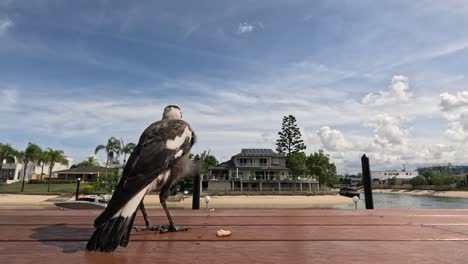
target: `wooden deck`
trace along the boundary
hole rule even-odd
[[[0,210],[0,263],[179,263],[342,263],[468,263],[468,210],[326,210],[218,210],[214,212],[185,210],[172,210],[176,224],[189,226],[193,229],[187,232],[160,234],[152,232],[144,233],[133,233],[129,246],[125,248],[119,248],[114,254],[90,253],[84,251],[85,245],[93,230],[92,223],[99,211],[47,210]],[[166,218],[161,211],[151,210],[149,214],[153,223],[167,223]],[[221,238],[216,237],[216,231],[220,228],[232,230],[233,234],[229,237]],[[142,217],[138,216],[136,225],[143,224]]]

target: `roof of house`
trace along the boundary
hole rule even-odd
[[[100,166],[91,166],[87,167],[77,167],[70,169],[58,171],[57,171],[53,173],[62,174],[89,174],[102,173],[116,171],[116,169],[112,168],[107,168]]]
[[[215,170],[225,170],[232,169],[236,168],[234,160],[235,157],[271,157],[286,158],[286,156],[282,154],[275,153],[272,149],[243,149],[240,151],[242,152],[235,155],[229,160],[221,163],[216,166],[211,167],[208,169]],[[268,169],[277,170],[288,170],[288,168],[283,166],[277,165],[272,165],[268,167]],[[239,169],[254,169],[258,167],[256,167],[239,167]]]
[[[242,149],[241,152],[233,156],[236,157],[283,157],[285,158],[286,156],[282,154],[276,153],[271,149]]]
[[[217,166],[209,167],[210,170],[224,170],[235,169],[236,167],[234,162],[231,158],[231,160],[218,164]],[[272,170],[289,170],[288,168],[283,166],[277,165],[270,165],[272,166],[268,166],[267,169]],[[250,170],[258,168],[264,169],[264,167],[238,167],[239,170]]]

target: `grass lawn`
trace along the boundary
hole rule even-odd
[[[55,184],[51,183],[50,188],[50,193],[74,193],[76,189],[76,184],[72,183],[73,184]],[[47,194],[47,184],[31,184],[25,183],[24,192],[22,193],[33,194]],[[0,193],[20,193],[21,187],[21,182],[17,182],[10,184],[0,184]]]

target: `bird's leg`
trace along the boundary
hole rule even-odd
[[[144,231],[159,231],[164,228],[159,225],[151,225],[146,210],[144,206],[143,200],[142,200],[139,206],[140,209],[143,215],[145,223],[145,225],[144,227],[140,227],[136,226],[134,228],[137,232]]]
[[[148,216],[146,210],[144,206],[144,204],[143,199],[140,204],[140,206],[139,206],[144,218],[145,224],[146,226],[150,226],[150,220],[149,222]]]
[[[175,225],[170,214],[168,209],[166,205],[167,194],[161,195],[161,194],[166,192],[161,192],[160,197],[160,202],[166,214],[169,221],[169,225],[167,226],[162,226],[163,228],[159,231],[162,233],[171,232],[186,231],[192,229],[189,227],[175,226]]]

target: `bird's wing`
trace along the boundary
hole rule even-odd
[[[123,175],[117,186],[109,203],[105,210],[95,221],[95,227],[114,217],[120,211],[124,210],[128,203],[141,192],[146,190],[147,186],[153,181],[162,173],[168,170],[182,155],[189,152],[194,141],[193,132],[188,124],[181,120],[173,120],[169,121],[159,121],[149,126],[143,133],[138,144],[130,156],[123,171]]]

